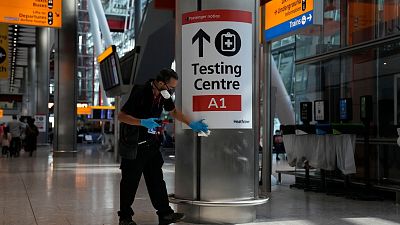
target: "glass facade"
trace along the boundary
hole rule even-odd
[[[301,31],[294,36],[283,39],[272,44],[272,53],[294,106],[296,117],[296,123],[300,123],[299,113],[300,107],[300,102],[323,99],[329,101],[329,122],[340,122],[339,98],[352,98],[353,115],[351,123],[361,123],[360,114],[360,97],[367,95],[372,96],[373,110],[370,134],[369,156],[371,175],[372,179],[377,182],[395,182],[400,183],[400,153],[396,140],[398,136],[396,128],[400,126],[400,10],[400,0],[324,0],[324,22],[322,26],[313,26]],[[356,150],[357,177],[363,177],[364,154],[364,146],[360,135],[357,143]]]

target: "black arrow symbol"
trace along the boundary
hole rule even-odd
[[[210,36],[205,32],[201,29],[195,34],[195,35],[192,39],[192,44],[194,44],[198,38],[199,42],[199,57],[203,57],[203,39],[204,39],[210,43]]]

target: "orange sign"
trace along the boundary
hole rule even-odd
[[[62,23],[62,19],[61,15],[62,11],[62,0],[18,0],[6,1],[2,0],[4,1],[0,1],[0,23],[16,24],[37,26],[52,27],[61,27]]]
[[[288,21],[299,16],[311,11],[314,9],[314,0],[272,0],[267,2],[265,6],[266,8],[265,12],[266,12],[265,20],[266,28],[267,30],[278,25]]]
[[[3,109],[0,109],[0,118],[2,118],[3,117],[4,113]]]
[[[92,109],[115,109],[115,106],[88,106]]]
[[[91,113],[91,108],[89,107],[77,107],[77,114],[80,115],[90,115]]]

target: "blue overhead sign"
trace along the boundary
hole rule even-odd
[[[313,11],[309,11],[311,12],[306,13],[295,18],[278,25],[268,30],[265,30],[265,39],[268,41],[280,36],[281,36],[307,26],[313,24]]]

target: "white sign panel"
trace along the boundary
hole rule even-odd
[[[34,123],[37,127],[39,132],[46,132],[46,115],[35,115],[34,120],[35,118],[35,122]]]
[[[253,65],[252,12],[236,10],[204,10],[182,14],[182,21],[182,99],[183,112],[196,119],[204,119],[211,129],[252,129],[252,95]]]

